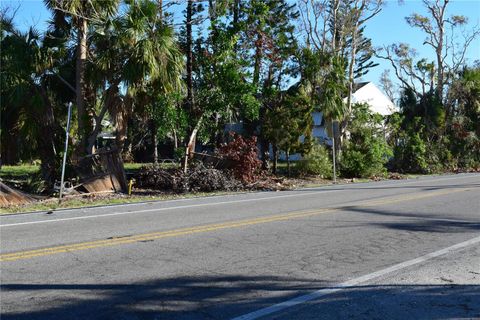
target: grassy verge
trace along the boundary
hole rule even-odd
[[[127,171],[136,171],[140,169],[142,167],[152,165],[152,163],[125,163],[124,165],[124,169]],[[178,165],[174,163],[166,162],[164,163],[159,163],[158,166],[165,169],[178,167]]]
[[[40,166],[36,165],[17,165],[15,166],[3,165],[0,170],[0,178],[18,179],[22,179],[27,177],[38,172],[40,170]]]
[[[104,196],[95,196],[72,198],[66,198],[60,203],[55,198],[26,205],[0,208],[0,215],[16,213],[39,211],[45,211],[61,209],[78,208],[84,208],[90,206],[100,206],[122,204],[135,203],[149,201],[171,200],[222,195],[233,194],[237,192],[211,192],[207,193],[170,194],[169,193],[145,196],[146,195],[134,195],[130,196],[119,194]]]

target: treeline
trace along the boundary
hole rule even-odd
[[[426,44],[431,46],[437,60],[417,59],[407,44],[395,44],[376,51],[365,32],[371,18],[382,13],[382,0],[265,0],[154,1],[150,0],[43,0],[53,16],[46,31],[40,31],[32,27],[24,32],[16,26],[13,8],[4,8],[1,15],[1,160],[4,165],[40,159],[42,178],[49,186],[58,178],[67,114],[66,104],[73,101],[74,107],[69,156],[69,163],[74,166],[84,157],[94,153],[104,133],[110,133],[115,140],[109,144],[127,160],[156,162],[160,157],[176,157],[188,165],[186,155],[196,142],[214,151],[225,139],[225,125],[242,123],[244,136],[257,136],[263,166],[267,167],[268,157],[273,156],[275,172],[279,152],[303,154],[311,162],[298,165],[309,172],[327,175],[331,164],[326,150],[316,145],[312,135],[312,110],[321,111],[336,145],[342,172],[349,176],[370,176],[384,173],[386,166],[405,172],[430,172],[439,170],[478,167],[480,162],[480,69],[478,65],[466,66],[464,53],[480,31],[465,32],[466,18],[458,15],[446,16],[449,1],[426,1],[428,16],[417,14],[407,17],[407,23],[426,33]],[[386,120],[371,113],[367,107],[351,103],[355,82],[377,65],[371,60],[375,53],[380,57],[389,60],[401,86],[396,88],[386,73],[381,77],[384,90],[392,95],[401,91],[400,111]],[[450,41],[460,30],[465,40],[459,44]],[[184,17],[181,21],[173,14],[182,11]],[[274,155],[267,154],[271,144]]]

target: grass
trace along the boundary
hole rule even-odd
[[[0,178],[19,179],[24,179],[31,175],[36,173],[40,170],[40,166],[36,165],[19,165],[13,166],[7,165],[3,165],[0,170]]]
[[[127,172],[137,171],[142,167],[151,165],[154,163],[126,163],[125,162],[124,167]],[[162,168],[166,169],[178,167],[178,164],[167,162],[163,163],[159,163],[158,166],[160,166]]]
[[[148,163],[124,163],[124,169],[128,171],[133,171],[138,170],[142,167],[150,164]]]
[[[40,170],[40,166],[38,165],[20,164],[22,165],[3,165],[0,170],[0,177],[5,176],[23,176],[35,173]],[[144,166],[151,165],[151,163],[125,163],[124,166],[125,170],[137,170]],[[163,167],[170,167],[175,164],[169,163],[161,163],[160,166]]]
[[[31,175],[36,174],[40,169],[40,165],[35,165],[23,164],[21,165],[13,165],[15,166],[7,165],[3,165],[0,170],[0,178],[8,180],[24,180],[28,179]],[[127,172],[132,173],[139,170],[143,166],[151,165],[151,163],[125,163],[124,167]],[[161,163],[160,166],[164,168],[170,168],[175,167],[175,164],[169,163]]]
[[[103,197],[68,198],[64,199],[60,204],[57,200],[52,198],[47,201],[38,202],[27,205],[7,207],[5,208],[0,208],[0,215],[16,213],[39,211],[47,211],[60,209],[77,208],[84,208],[90,206],[99,206],[121,204],[135,203],[149,201],[173,200],[178,199],[186,199],[190,198],[233,194],[237,192],[204,192],[200,193],[176,194],[162,194],[145,196],[143,195],[134,195],[130,196],[124,195],[117,195],[113,198]]]

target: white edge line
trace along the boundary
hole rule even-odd
[[[343,190],[328,190],[329,188],[341,186],[350,186],[354,187],[353,190],[364,189],[361,185],[369,184],[373,184],[378,187],[384,186],[388,186],[392,184],[401,185],[423,182],[433,182],[449,180],[453,180],[457,178],[467,178],[476,177],[477,173],[461,173],[445,176],[440,175],[415,178],[408,178],[402,181],[394,180],[375,181],[351,183],[344,183],[323,185],[312,187],[308,187],[289,190],[289,192],[314,190],[318,192],[335,191],[345,191]],[[105,205],[97,205],[74,208],[61,208],[54,211],[58,213],[72,213],[76,210],[83,210],[83,212],[90,210],[107,209],[109,208],[135,206],[162,203],[167,203],[188,202],[203,199],[215,199],[235,196],[240,195],[251,195],[269,193],[274,191],[258,191],[250,192],[246,192],[234,193],[221,195],[203,196],[166,200],[153,200]],[[46,210],[38,210],[40,211],[23,212],[0,215],[1,219],[12,217],[17,217],[21,215],[34,214],[41,214]],[[131,211],[132,213],[137,211]]]
[[[196,204],[172,207],[139,210],[122,212],[117,212],[105,214],[97,214],[93,215],[58,219],[34,221],[16,223],[6,224],[0,224],[0,228],[34,224],[39,224],[75,220],[79,220],[115,216],[136,213],[142,213],[191,208],[196,207],[219,205],[233,203],[237,203],[267,200],[273,199],[312,195],[321,193],[321,194],[344,191],[345,190],[329,190],[323,186],[321,190],[313,188],[314,192],[302,193],[296,193],[292,194],[268,197],[237,200],[224,201],[211,203]],[[456,176],[452,177],[447,177],[433,180],[433,179],[424,180],[438,182],[436,181],[452,180],[459,177]],[[396,185],[403,185],[418,182],[424,179],[419,179],[421,180],[407,181],[394,184]],[[177,199],[171,201],[195,200],[192,198],[188,199]],[[352,188],[348,190],[360,190],[364,188],[358,187],[360,188]],[[119,206],[135,205],[139,204],[129,203],[131,204],[125,204]],[[463,178],[468,178],[472,176],[463,176]],[[8,218],[8,216],[0,217],[1,218]],[[217,197],[224,197],[229,195],[219,196]],[[302,189],[306,191],[311,189]]]
[[[249,202],[267,200],[272,200],[280,198],[284,198],[300,196],[306,196],[320,193],[317,190],[316,192],[312,192],[297,194],[292,194],[270,197],[236,200],[208,203],[196,204],[180,206],[139,210],[134,211],[118,212],[85,216],[66,218],[47,220],[24,222],[0,225],[0,228],[15,226],[34,224],[47,223],[57,222],[61,221],[78,220],[94,218],[122,215],[136,213],[142,213],[164,211],[190,208],[197,207],[220,205],[224,204],[237,203]],[[336,192],[339,190],[330,190],[328,191],[322,191],[321,194]]]
[[[297,297],[256,311],[233,318],[232,320],[252,320],[284,310],[291,307],[341,291],[357,285],[408,267],[419,264],[457,250],[480,242],[480,236],[451,246],[395,265],[369,274],[361,276],[333,286],[329,288],[321,289],[308,294]]]

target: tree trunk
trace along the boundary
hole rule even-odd
[[[261,68],[261,63],[263,56],[263,40],[262,36],[260,32],[257,33],[257,38],[255,42],[255,50],[254,61],[253,80],[253,84],[254,86],[258,86],[259,84]]]
[[[236,31],[238,32],[238,25],[240,13],[240,6],[241,0],[234,0],[233,5],[233,25]]]
[[[274,157],[273,168],[273,172],[276,176],[277,172],[278,164],[278,147],[274,144],[272,148],[273,149]]]
[[[336,142],[337,151],[341,150],[342,141],[346,134],[348,124],[348,120],[352,114],[352,97],[354,89],[354,69],[356,61],[357,45],[357,37],[358,23],[355,23],[354,27],[352,31],[352,40],[350,58],[348,74],[348,86],[347,105],[348,115],[344,121],[339,124],[338,136]]]
[[[189,159],[192,155],[191,155],[195,150],[195,143],[197,134],[203,120],[203,116],[201,116],[191,133],[190,136],[185,152],[184,158],[183,169],[184,173],[187,173],[188,169],[188,165]]]
[[[99,114],[95,119],[95,126],[88,136],[86,143],[86,150],[87,154],[93,154],[98,135],[102,129],[102,125],[101,123],[108,110],[113,117],[117,112],[117,104],[122,103],[118,95],[119,91],[118,82],[111,81],[109,88],[105,92],[105,100]]]
[[[287,149],[286,152],[287,168],[287,174],[289,178],[291,174],[290,163],[290,149]]]
[[[443,5],[439,10],[439,12],[437,12],[438,16],[433,15],[438,25],[438,35],[435,36],[438,37],[437,47],[435,48],[437,60],[437,78],[436,95],[439,102],[443,103],[443,97],[444,75],[444,70],[443,66],[444,60],[443,52],[444,32],[444,23],[445,23],[444,19],[445,9],[449,1],[445,1]]]
[[[17,125],[19,118],[19,112],[14,112],[10,115],[8,117],[2,112],[1,116],[6,123],[4,128],[3,126],[1,130],[1,136],[2,134],[0,143],[1,145],[1,164],[6,165],[15,165],[19,159],[18,154],[18,145],[19,129]]]
[[[174,144],[174,150],[175,152],[178,148],[178,138],[176,129],[173,129],[173,136],[174,142],[173,140]]]
[[[116,133],[117,131],[116,139],[116,143],[118,150],[119,154],[121,154],[127,138],[128,118],[128,114],[125,110],[121,109],[116,112],[115,117]]]
[[[52,187],[57,176],[56,173],[56,161],[55,134],[56,130],[55,119],[53,108],[43,83],[41,88],[36,87],[36,91],[42,99],[44,108],[40,109],[36,109],[36,114],[37,124],[40,130],[38,140],[37,138],[39,156],[41,161],[41,169],[42,177],[49,189]]]
[[[158,15],[161,22],[163,23],[163,0],[157,0],[158,2]]]
[[[153,160],[154,164],[158,164],[158,145],[157,130],[156,125],[154,121],[152,121],[151,130],[152,137],[153,151]]]
[[[332,13],[333,17],[332,18],[333,22],[332,39],[331,47],[334,54],[337,48],[338,34],[337,36],[338,30],[337,31],[338,23],[338,12],[340,1],[338,0],[332,0],[331,4],[332,6]]]
[[[87,137],[86,126],[87,115],[85,105],[85,64],[87,56],[87,20],[83,18],[78,18],[77,52],[76,53],[76,101],[78,113],[77,117],[80,146],[80,151],[82,154],[89,151],[86,148]]]
[[[186,56],[187,56],[186,66],[187,70],[187,80],[186,78],[187,86],[187,102],[188,108],[192,114],[194,110],[193,91],[193,61],[192,38],[193,2],[193,0],[187,0],[186,23],[186,40],[187,52]]]
[[[351,51],[349,69],[348,91],[347,102],[347,109],[349,113],[350,116],[352,112],[351,108],[352,102],[352,97],[354,86],[354,68],[356,60],[357,42],[357,25],[355,25],[355,27],[352,31],[352,38]]]

